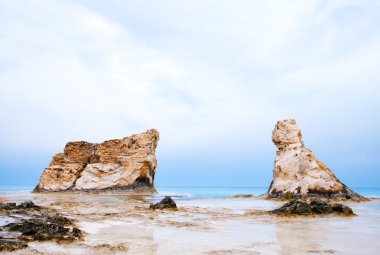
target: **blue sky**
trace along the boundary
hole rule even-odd
[[[27,1],[0,1],[0,185],[34,185],[54,154],[62,151],[66,141],[83,140],[95,142],[127,136],[154,127],[160,131],[161,139],[157,149],[158,165],[156,179],[156,185],[219,186],[268,186],[271,179],[275,148],[271,141],[271,132],[276,121],[281,119],[295,118],[303,132],[305,144],[349,186],[364,187],[380,186],[379,144],[380,116],[380,66],[380,1],[239,1],[91,1]]]

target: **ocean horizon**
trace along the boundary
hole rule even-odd
[[[170,196],[181,199],[188,199],[211,198],[218,198],[229,197],[242,194],[247,195],[253,195],[257,196],[267,193],[268,187],[253,186],[249,187],[244,186],[238,187],[240,186],[156,186],[157,194],[159,196]],[[35,186],[28,185],[22,186],[12,185],[0,185],[0,195],[5,195],[8,193],[31,193]],[[380,198],[380,187],[351,187],[354,191],[365,197],[374,198]]]

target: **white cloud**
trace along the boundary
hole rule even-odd
[[[0,111],[2,122],[0,129],[1,149],[59,150],[67,140],[87,140],[96,141],[128,135],[152,127],[159,129],[162,134],[160,148],[166,153],[189,153],[196,148],[201,153],[210,153],[210,149],[217,151],[248,154],[243,149],[249,147],[249,154],[261,153],[263,148],[271,148],[270,133],[275,121],[281,118],[296,117],[307,133],[320,137],[319,130],[328,131],[327,136],[347,136],[360,126],[355,119],[368,123],[366,130],[373,132],[370,127],[379,127],[379,116],[375,108],[380,108],[375,96],[379,94],[376,81],[380,80],[376,63],[380,53],[380,32],[373,30],[363,34],[362,30],[379,22],[375,10],[380,8],[375,1],[316,1],[190,1],[186,2],[148,1],[115,1],[111,3],[87,1],[1,1],[0,6]],[[369,139],[361,133],[361,139]]]

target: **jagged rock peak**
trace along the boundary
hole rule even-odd
[[[303,146],[302,135],[301,131],[298,128],[295,120],[293,119],[286,119],[288,120],[279,121],[277,122],[273,131],[272,132],[272,140],[279,150],[283,149],[290,146],[296,147],[297,146]]]
[[[287,198],[311,196],[320,196],[332,198],[357,199],[362,197],[340,182],[328,167],[316,158],[312,151],[304,146],[301,132],[294,119],[287,119],[276,123],[275,127],[272,133],[272,142],[277,146],[277,151],[273,171],[273,179],[267,193],[268,197],[275,198]]]
[[[79,142],[68,142],[65,147],[63,153],[59,153],[54,156],[48,167],[44,170],[36,187],[34,192],[53,191],[123,191],[148,190],[154,191],[154,176],[157,163],[155,152],[159,138],[159,132],[153,128],[145,132],[120,139],[109,140],[98,144],[81,141]]]

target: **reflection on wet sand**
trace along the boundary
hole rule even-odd
[[[145,227],[141,227],[134,224],[127,224],[129,223],[114,221],[116,222],[107,222],[108,226],[99,230],[99,231],[93,234],[93,236],[89,236],[89,240],[91,240],[91,244],[96,244],[100,243],[105,242],[111,247],[116,247],[122,245],[124,245],[131,254],[156,254],[157,244],[154,243],[153,229]],[[109,236],[112,236],[112,239],[110,240]]]
[[[361,240],[360,244],[366,246],[365,254],[370,254],[380,248],[377,239],[379,238],[376,229],[371,229],[368,225],[378,223],[380,218],[380,201],[373,201],[366,206],[363,202],[358,208],[359,216],[352,218],[326,217],[316,218],[305,218],[301,217],[289,218],[271,216],[262,212],[279,206],[281,202],[264,200],[256,197],[246,198],[177,200],[179,211],[171,211],[149,210],[149,203],[156,198],[137,196],[105,196],[61,194],[32,194],[32,200],[39,205],[54,208],[63,214],[75,220],[75,224],[86,233],[84,240],[71,244],[60,244],[49,242],[36,242],[30,243],[27,249],[17,251],[13,254],[283,254],[359,254],[363,247],[357,247],[354,242],[342,245],[342,241],[348,238],[355,239],[355,232],[367,230],[366,239]],[[344,227],[346,234],[332,231]],[[22,197],[16,196],[12,200],[22,200]]]
[[[313,219],[297,219],[297,221],[293,221],[279,222],[276,225],[276,233],[280,250],[279,254],[284,255],[304,254],[313,253],[321,254],[330,253],[336,253],[332,250],[322,250],[321,245],[324,241],[326,234],[329,230],[322,224],[316,225],[312,223]]]

